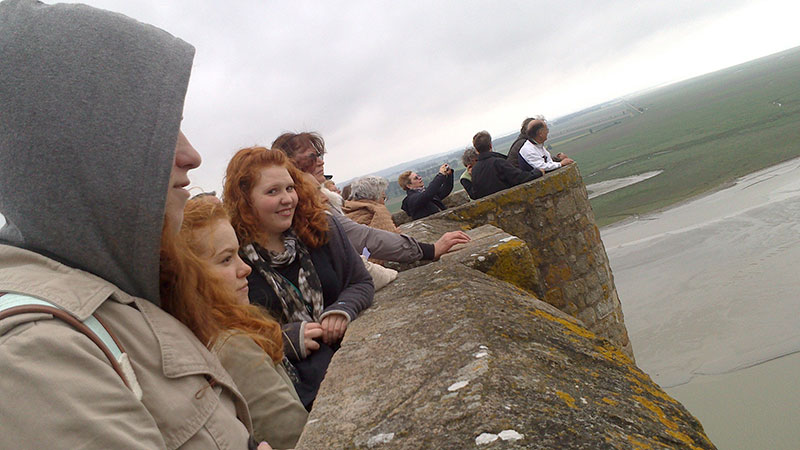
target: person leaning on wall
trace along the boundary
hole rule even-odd
[[[555,158],[551,156],[550,152],[545,148],[544,144],[548,137],[549,133],[549,128],[546,121],[542,119],[537,119],[528,123],[526,134],[528,139],[522,146],[518,157],[519,167],[524,170],[540,170],[546,172],[552,171],[570,164],[575,162],[562,153],[558,153]]]
[[[485,131],[480,131],[473,136],[473,145],[478,153],[478,158],[472,169],[472,189],[476,199],[482,198],[497,192],[540,177],[545,173],[539,170],[523,171],[512,166],[503,155],[492,151],[492,140],[490,134]]]
[[[200,157],[180,130],[184,101],[195,48],[163,31],[121,15],[81,5],[48,5],[32,0],[6,0],[0,4],[0,211],[7,220],[0,232],[0,375],[0,448],[93,448],[102,449],[203,448],[251,448],[249,409],[228,373],[197,337],[176,319],[173,300],[182,298],[181,273],[158,268],[181,262],[175,242],[188,194],[188,171],[200,165]]]

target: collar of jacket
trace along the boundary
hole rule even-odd
[[[492,151],[488,151],[490,152],[480,153],[478,155],[478,160],[485,160],[491,158],[501,158],[505,159],[506,157],[505,155]]]
[[[200,373],[210,374],[217,380],[228,386],[234,385],[231,378],[199,340],[191,338],[191,332],[179,326],[174,318],[149,301],[131,296],[107,281],[90,273],[67,266],[34,252],[12,246],[0,244],[0,292],[13,292],[45,299],[82,321],[89,317],[106,301],[114,301],[124,304],[134,304],[144,317],[159,342],[164,375],[171,378]]]

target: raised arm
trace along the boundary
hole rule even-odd
[[[447,176],[439,172],[434,178],[424,191],[415,194],[406,198],[408,211],[418,211],[422,206],[431,202],[435,196],[443,198],[440,194],[445,188],[445,184],[447,181]],[[447,195],[452,189],[452,174],[450,177],[450,186]]]
[[[439,193],[438,195],[439,199],[443,199],[449,195],[452,191],[454,184],[454,174],[453,170],[448,168],[448,169],[443,182],[439,188]]]

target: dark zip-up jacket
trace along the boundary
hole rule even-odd
[[[509,163],[516,168],[520,168],[518,161],[518,159],[521,148],[527,140],[527,138],[524,134],[520,133],[516,139],[512,144],[507,154],[506,158]]]
[[[401,207],[413,220],[419,219],[447,209],[441,201],[450,194],[453,188],[453,173],[451,172],[446,175],[438,173],[431,182],[429,186],[421,190],[413,189],[409,189]]]
[[[507,160],[504,155],[490,151],[478,155],[478,159],[472,170],[472,179],[473,183],[472,190],[476,199],[478,199],[531,180],[538,178],[542,176],[541,172],[537,170],[530,172],[526,172],[512,166]]]

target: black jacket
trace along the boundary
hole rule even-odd
[[[460,181],[465,190],[470,198],[470,199],[474,200],[478,198],[474,196],[473,185],[471,178],[469,179],[465,178],[461,178]]]
[[[504,155],[493,152],[486,152],[478,155],[478,159],[472,170],[472,180],[473,184],[472,188],[475,198],[481,198],[497,192],[540,177],[542,176],[541,172],[537,170],[530,172],[526,172],[512,166],[506,159]]]
[[[355,320],[358,315],[372,304],[374,293],[372,278],[366,270],[360,257],[349,242],[339,222],[333,216],[329,216],[329,241],[320,247],[308,251],[322,286],[324,308],[322,318],[332,311],[338,311],[346,314],[350,321]],[[282,324],[284,343],[284,352],[290,362],[294,372],[293,383],[296,391],[306,409],[310,410],[333,353],[339,348],[339,343],[329,346],[320,341],[320,348],[309,355],[305,355],[305,350],[299,350],[304,343],[304,322],[286,322],[281,305],[282,301],[262,275],[255,268],[248,277],[250,302],[264,307]],[[293,264],[277,270],[296,286],[299,270],[297,264]],[[250,265],[249,259],[243,258]]]
[[[506,158],[513,167],[519,168],[518,159],[521,148],[527,140],[527,138],[524,134],[520,133],[516,139],[512,144],[507,154]]]
[[[425,217],[446,209],[441,200],[448,196],[451,192],[453,188],[453,173],[451,172],[447,175],[437,174],[431,182],[424,190],[410,189],[402,203],[401,209],[404,211],[414,220]]]

